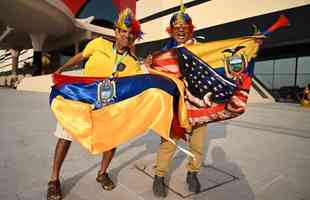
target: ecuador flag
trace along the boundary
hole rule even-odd
[[[179,93],[177,87],[174,82],[162,76],[149,74],[118,78],[111,80],[115,93],[105,104],[100,101],[100,96],[104,91],[98,89],[102,82],[110,79],[91,77],[77,77],[54,74],[54,84],[50,97],[51,109],[58,121],[70,135],[80,143],[93,154],[103,152],[113,148],[146,131],[147,129],[151,129],[168,140],[173,114],[173,103],[174,99],[178,99]]]

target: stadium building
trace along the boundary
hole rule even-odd
[[[195,37],[202,41],[211,41],[243,36],[254,34],[255,28],[263,31],[277,20],[280,15],[285,15],[291,21],[289,26],[279,30],[266,39],[261,48],[255,61],[255,74],[254,89],[264,98],[273,97],[276,101],[285,102],[298,102],[298,96],[310,82],[310,31],[307,27],[307,20],[310,16],[310,0],[255,1],[237,0],[233,1],[219,0],[184,0],[186,11],[192,17],[195,27]],[[30,54],[41,57],[52,52],[53,61],[53,66],[60,65],[66,61],[67,57],[82,49],[86,42],[99,35],[107,37],[112,35],[113,22],[117,15],[117,12],[125,7],[131,7],[140,21],[145,34],[144,39],[138,42],[137,49],[137,55],[142,58],[154,51],[159,50],[168,38],[166,31],[171,15],[179,10],[179,0],[163,0],[153,1],[139,0],[135,1],[131,0],[122,1],[114,0],[109,1],[93,0],[79,0],[73,1],[67,0],[43,1],[34,5],[21,5],[21,1],[15,0],[9,3],[5,1],[0,4],[2,10],[6,10],[4,6],[27,8],[29,13],[35,8],[41,8],[40,17],[47,17],[44,13],[51,12],[57,20],[51,21],[47,20],[46,23],[52,23],[53,29],[59,31],[58,35],[44,25],[38,24],[46,35],[41,48],[35,48],[36,44],[29,35],[26,40],[24,33],[21,38],[18,33],[25,32],[26,28],[18,23],[9,24],[21,20],[15,16],[11,16],[4,12],[0,16],[0,46],[1,50],[0,63],[0,71],[3,76],[8,75],[12,69],[9,62],[13,54],[9,49],[15,47],[15,42],[28,43],[18,48],[19,54],[26,57],[19,59],[20,63],[17,68],[22,68],[25,62],[32,62],[35,66],[38,62]],[[19,28],[12,25],[20,26],[23,30],[19,32]],[[14,73],[20,71],[13,68]],[[46,73],[50,73],[56,69],[52,69]],[[11,34],[9,27],[14,29]]]

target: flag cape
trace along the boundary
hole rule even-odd
[[[156,70],[168,75],[174,74],[176,78],[180,79],[184,82],[185,88],[184,97],[187,110],[187,115],[191,126],[194,127],[207,123],[229,119],[236,117],[244,112],[252,82],[251,81],[253,73],[253,65],[251,60],[256,56],[261,40],[265,38],[263,35],[256,35],[212,42],[187,45],[165,51],[155,55],[153,59],[153,66]]]
[[[185,86],[184,93],[180,92],[181,98],[184,98],[187,111],[186,116],[187,116],[191,127],[200,126],[207,123],[229,119],[236,117],[244,112],[252,83],[252,79],[254,69],[252,60],[256,55],[259,48],[266,36],[278,29],[289,25],[288,17],[281,15],[275,23],[263,32],[256,32],[251,36],[242,37],[197,44],[185,45],[162,52],[153,56],[153,67],[163,75],[169,76],[172,80],[179,79],[183,81]]]

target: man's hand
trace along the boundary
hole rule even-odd
[[[152,64],[152,62],[153,56],[150,54],[149,54],[144,61],[144,63],[147,68],[151,68]]]
[[[61,74],[62,70],[62,67],[59,68],[53,73],[57,74]]]

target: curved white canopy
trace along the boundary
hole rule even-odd
[[[85,20],[83,21],[75,19],[71,12],[61,0],[42,0],[38,1],[12,0],[0,0],[0,6],[1,10],[0,15],[0,49],[9,49],[7,48],[24,49],[33,48],[34,40],[39,39],[42,44],[40,48],[42,50],[50,50],[62,47],[84,39],[88,37],[90,32],[93,32],[108,36],[113,36],[113,30],[89,24],[89,20]]]

